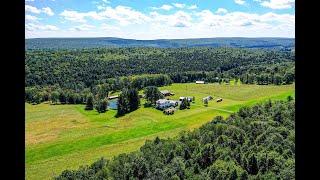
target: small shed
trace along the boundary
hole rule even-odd
[[[118,97],[118,95],[114,95],[116,96],[109,96],[108,99],[110,100],[119,98]]]
[[[205,97],[202,99],[203,101],[208,100],[208,101],[213,99],[213,97],[212,96],[208,96],[206,97]]]
[[[168,90],[161,90],[160,93],[165,96],[170,96],[175,94],[172,93]]]
[[[205,81],[196,81],[196,84],[205,84]]]

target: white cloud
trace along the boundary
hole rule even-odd
[[[167,4],[163,5],[159,8],[161,9],[166,10],[171,10],[173,7],[170,5],[165,5]]]
[[[294,7],[295,1],[296,0],[268,0],[264,1],[260,1],[262,2],[260,4],[265,7],[267,7],[273,9],[289,9],[293,7]]]
[[[100,26],[100,29],[108,31],[120,31],[122,30],[118,27],[104,23],[103,22]]]
[[[177,11],[176,13],[169,15],[163,15],[156,12],[154,12],[150,13],[151,18],[154,25],[166,25],[172,27],[190,27],[191,25],[192,18],[190,14],[182,11]]]
[[[156,12],[144,13],[136,10],[130,7],[122,6],[112,7],[108,6],[103,9],[96,11],[82,12],[70,10],[63,11],[60,15],[65,21],[79,22],[83,25],[70,26],[64,29],[53,31],[54,27],[46,26],[46,29],[51,29],[51,31],[46,31],[35,25],[30,24],[32,21],[26,25],[26,31],[28,31],[28,37],[90,37],[113,37],[144,39],[182,38],[218,37],[230,37],[234,36],[251,37],[294,37],[295,29],[295,14],[280,14],[271,12],[262,14],[242,12],[229,12],[225,9],[221,8],[215,11],[207,10],[202,10],[188,11],[186,5],[185,10],[180,10],[171,12]],[[87,21],[93,22],[95,26],[86,24]]]
[[[39,9],[33,6],[29,5],[25,5],[25,11],[28,12],[37,14],[44,13],[50,16],[53,16],[54,14],[51,8],[50,7],[46,7],[41,9]]]
[[[198,8],[197,5],[194,4],[194,5],[189,6],[188,9],[197,9]]]
[[[167,10],[167,11],[172,9],[173,7],[173,6],[165,4],[160,7],[153,7],[151,8],[157,10],[158,9]]]
[[[88,31],[96,27],[91,25],[85,24],[84,24],[70,28],[71,31]]]
[[[226,9],[222,8],[218,8],[216,12],[214,13],[220,14],[224,14],[228,12]]]
[[[35,21],[39,20],[39,18],[35,16],[30,15],[26,15],[25,18],[26,21]]]
[[[241,5],[245,4],[245,1],[243,0],[234,0],[235,3]]]
[[[37,8],[30,5],[25,5],[25,11],[28,12],[35,13],[36,14],[40,14],[41,12],[41,10]]]
[[[42,31],[55,31],[59,30],[59,28],[53,25],[45,25],[41,24],[27,23],[26,26],[26,30],[29,31],[41,30]]]
[[[94,11],[92,11],[84,13],[79,12],[71,10],[65,10],[59,15],[61,16],[65,19],[70,21],[83,23],[86,22],[85,16],[86,17],[88,17],[96,20],[100,20],[105,19],[99,15]]]
[[[125,26],[131,24],[142,24],[151,20],[148,16],[140,12],[135,10],[130,7],[124,6],[117,6],[116,8],[108,7],[103,11],[98,13],[98,14],[104,18],[113,20],[117,21],[120,25]]]
[[[60,12],[60,16],[61,16],[65,19],[70,21],[79,22],[85,22],[87,21],[83,18],[86,16],[85,13],[80,13],[76,11],[70,10],[64,10],[61,14]]]
[[[34,2],[36,0],[24,0],[27,2]]]
[[[42,12],[50,16],[53,16],[54,14],[51,8],[49,7],[44,7],[46,8],[42,8]]]
[[[178,8],[183,8],[187,5],[180,3],[173,3],[174,6]]]
[[[135,10],[130,7],[122,6],[118,6],[114,8],[110,7],[106,7],[101,11],[97,12],[93,11],[87,12],[79,12],[71,10],[65,10],[59,15],[61,16],[66,20],[83,23],[86,22],[86,18],[90,18],[96,20],[114,20],[119,24],[123,26],[125,26],[131,24],[141,24],[150,20],[151,20],[149,17],[140,12]]]

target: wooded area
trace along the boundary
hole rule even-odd
[[[77,170],[65,170],[56,178],[57,180],[68,179],[181,179],[279,179],[295,179],[295,173],[295,103],[291,96],[285,101],[267,102],[263,104],[258,104],[251,107],[242,107],[239,112],[231,115],[225,120],[220,116],[216,117],[210,122],[191,132],[183,132],[176,138],[166,139],[159,139],[158,137],[151,141],[149,140],[142,146],[138,152],[133,152],[129,154],[122,154],[113,158],[112,160],[101,159],[97,161],[89,166],[83,166]]]

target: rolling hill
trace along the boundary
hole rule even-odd
[[[100,37],[98,38],[44,38],[26,39],[25,41],[26,49],[74,49],[87,48],[110,47],[149,47],[168,48],[191,47],[222,47],[251,48],[269,49],[286,50],[292,50],[295,45],[295,38],[242,38],[238,37],[224,38],[209,38],[187,39],[168,39],[148,40],[144,40],[126,39],[110,37]]]

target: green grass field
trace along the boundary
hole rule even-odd
[[[253,104],[270,99],[285,99],[289,95],[294,96],[295,89],[294,85],[273,86],[243,85],[237,85],[201,84],[197,85],[192,83],[186,84],[175,84],[160,88],[161,90],[168,89],[176,94],[169,98],[173,99],[177,99],[181,96],[195,96],[196,102],[191,104],[191,109],[176,111],[174,115],[165,115],[160,111],[153,108],[143,108],[143,101],[139,109],[124,116],[119,118],[115,118],[116,111],[110,110],[103,114],[99,114],[94,111],[84,111],[84,105],[54,105],[46,104],[34,105],[26,104],[26,138],[25,142],[26,146],[26,179],[49,179],[67,169],[75,169],[82,165],[89,164],[96,160],[102,156],[109,158],[116,155],[137,150],[143,145],[146,139],[152,139],[158,136],[162,138],[172,137],[184,130],[192,130],[213,119],[214,116],[220,115],[226,117],[231,113],[237,111],[241,106]],[[219,97],[224,98],[222,102],[218,103],[214,100],[210,101],[208,107],[205,107],[201,101],[202,98],[209,95],[213,96],[215,99]]]

